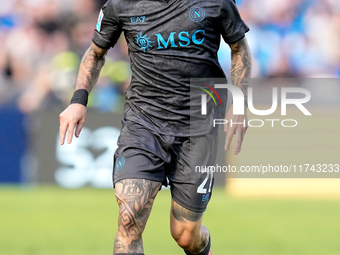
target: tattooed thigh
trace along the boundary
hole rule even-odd
[[[121,233],[134,239],[136,238],[140,238],[143,231],[145,227],[148,217],[149,217],[154,200],[161,186],[161,183],[142,179],[126,179],[121,181],[120,181],[115,184],[115,194],[119,207],[119,221],[118,226]]]

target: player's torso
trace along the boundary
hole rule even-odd
[[[126,93],[128,105],[127,109],[133,108],[134,114],[143,114],[143,119],[138,118],[128,110],[126,114],[128,119],[135,119],[158,132],[180,135],[190,133],[190,82],[192,78],[206,78],[225,77],[223,72],[218,62],[217,55],[221,37],[219,22],[221,5],[219,0],[171,0],[167,2],[163,0],[112,0],[122,30],[128,43],[132,74],[132,81]]]
[[[220,36],[218,24],[220,5],[219,1],[215,0],[205,1],[179,0],[170,0],[167,2],[164,0],[148,0],[144,1],[130,0],[118,0],[113,2],[115,2],[118,13],[119,20],[129,46],[129,50],[136,53],[140,52],[155,55],[173,55],[182,56],[195,55],[199,57],[213,57],[214,59],[219,46]]]

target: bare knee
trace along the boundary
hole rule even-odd
[[[202,224],[202,219],[203,213],[198,213],[190,211],[173,202],[171,210],[171,232],[172,236],[179,246],[185,250],[192,252],[199,252],[206,246],[209,234],[207,230]]]
[[[182,229],[182,232],[181,230],[171,231],[172,236],[179,246],[185,250],[192,250],[192,249],[197,238],[197,234],[187,229]]]

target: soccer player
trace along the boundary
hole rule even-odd
[[[186,254],[210,255],[211,238],[208,229],[202,225],[203,215],[211,196],[213,178],[208,174],[192,172],[191,165],[213,165],[216,150],[217,132],[210,123],[190,123],[190,78],[226,78],[218,61],[217,56],[221,36],[230,46],[232,53],[232,66],[231,70],[232,82],[246,94],[245,88],[249,82],[251,70],[251,57],[245,34],[249,29],[241,19],[234,0],[143,0],[109,0],[101,10],[90,47],[85,54],[80,65],[79,75],[76,84],[76,90],[69,106],[60,115],[60,143],[64,144],[67,132],[67,142],[71,143],[73,134],[78,137],[85,122],[87,98],[97,81],[108,50],[115,44],[123,31],[129,48],[132,73],[131,83],[126,92],[126,101],[121,132],[114,158],[113,179],[116,199],[119,206],[118,230],[114,242],[114,254],[144,254],[142,236],[156,196],[162,184],[170,185],[172,199],[170,221],[171,235]],[[246,129],[242,124],[225,127],[226,136],[225,147],[227,151],[235,134],[236,141],[234,153],[239,154]],[[247,115],[233,115],[233,104],[227,112],[226,118],[235,122],[247,122]]]

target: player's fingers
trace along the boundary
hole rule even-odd
[[[84,125],[85,121],[83,120],[81,120],[77,125],[75,133],[75,135],[78,139],[80,135],[80,133]]]
[[[60,136],[60,145],[63,145],[65,141],[66,132],[67,130],[68,124],[61,116],[60,118],[59,134]]]
[[[243,135],[245,135],[245,134],[248,129],[248,123],[243,129]]]
[[[228,121],[224,126],[224,132],[227,133],[229,132],[229,119]]]
[[[248,128],[248,126],[246,126],[246,127],[242,129],[242,143],[244,138],[244,137]]]
[[[239,127],[236,131],[235,138],[235,146],[234,153],[236,156],[239,152],[240,154],[243,138],[243,130],[240,128]]]
[[[230,128],[228,132],[229,133],[226,133],[225,149],[227,151],[229,150],[232,139],[235,131],[231,128]]]
[[[64,124],[61,126],[60,127],[59,134],[60,132],[60,145],[63,145],[65,141],[66,133],[68,127],[67,123],[65,124]]]
[[[75,128],[75,124],[74,123],[70,123],[68,128],[68,132],[67,143],[70,144],[72,142],[73,134]]]

